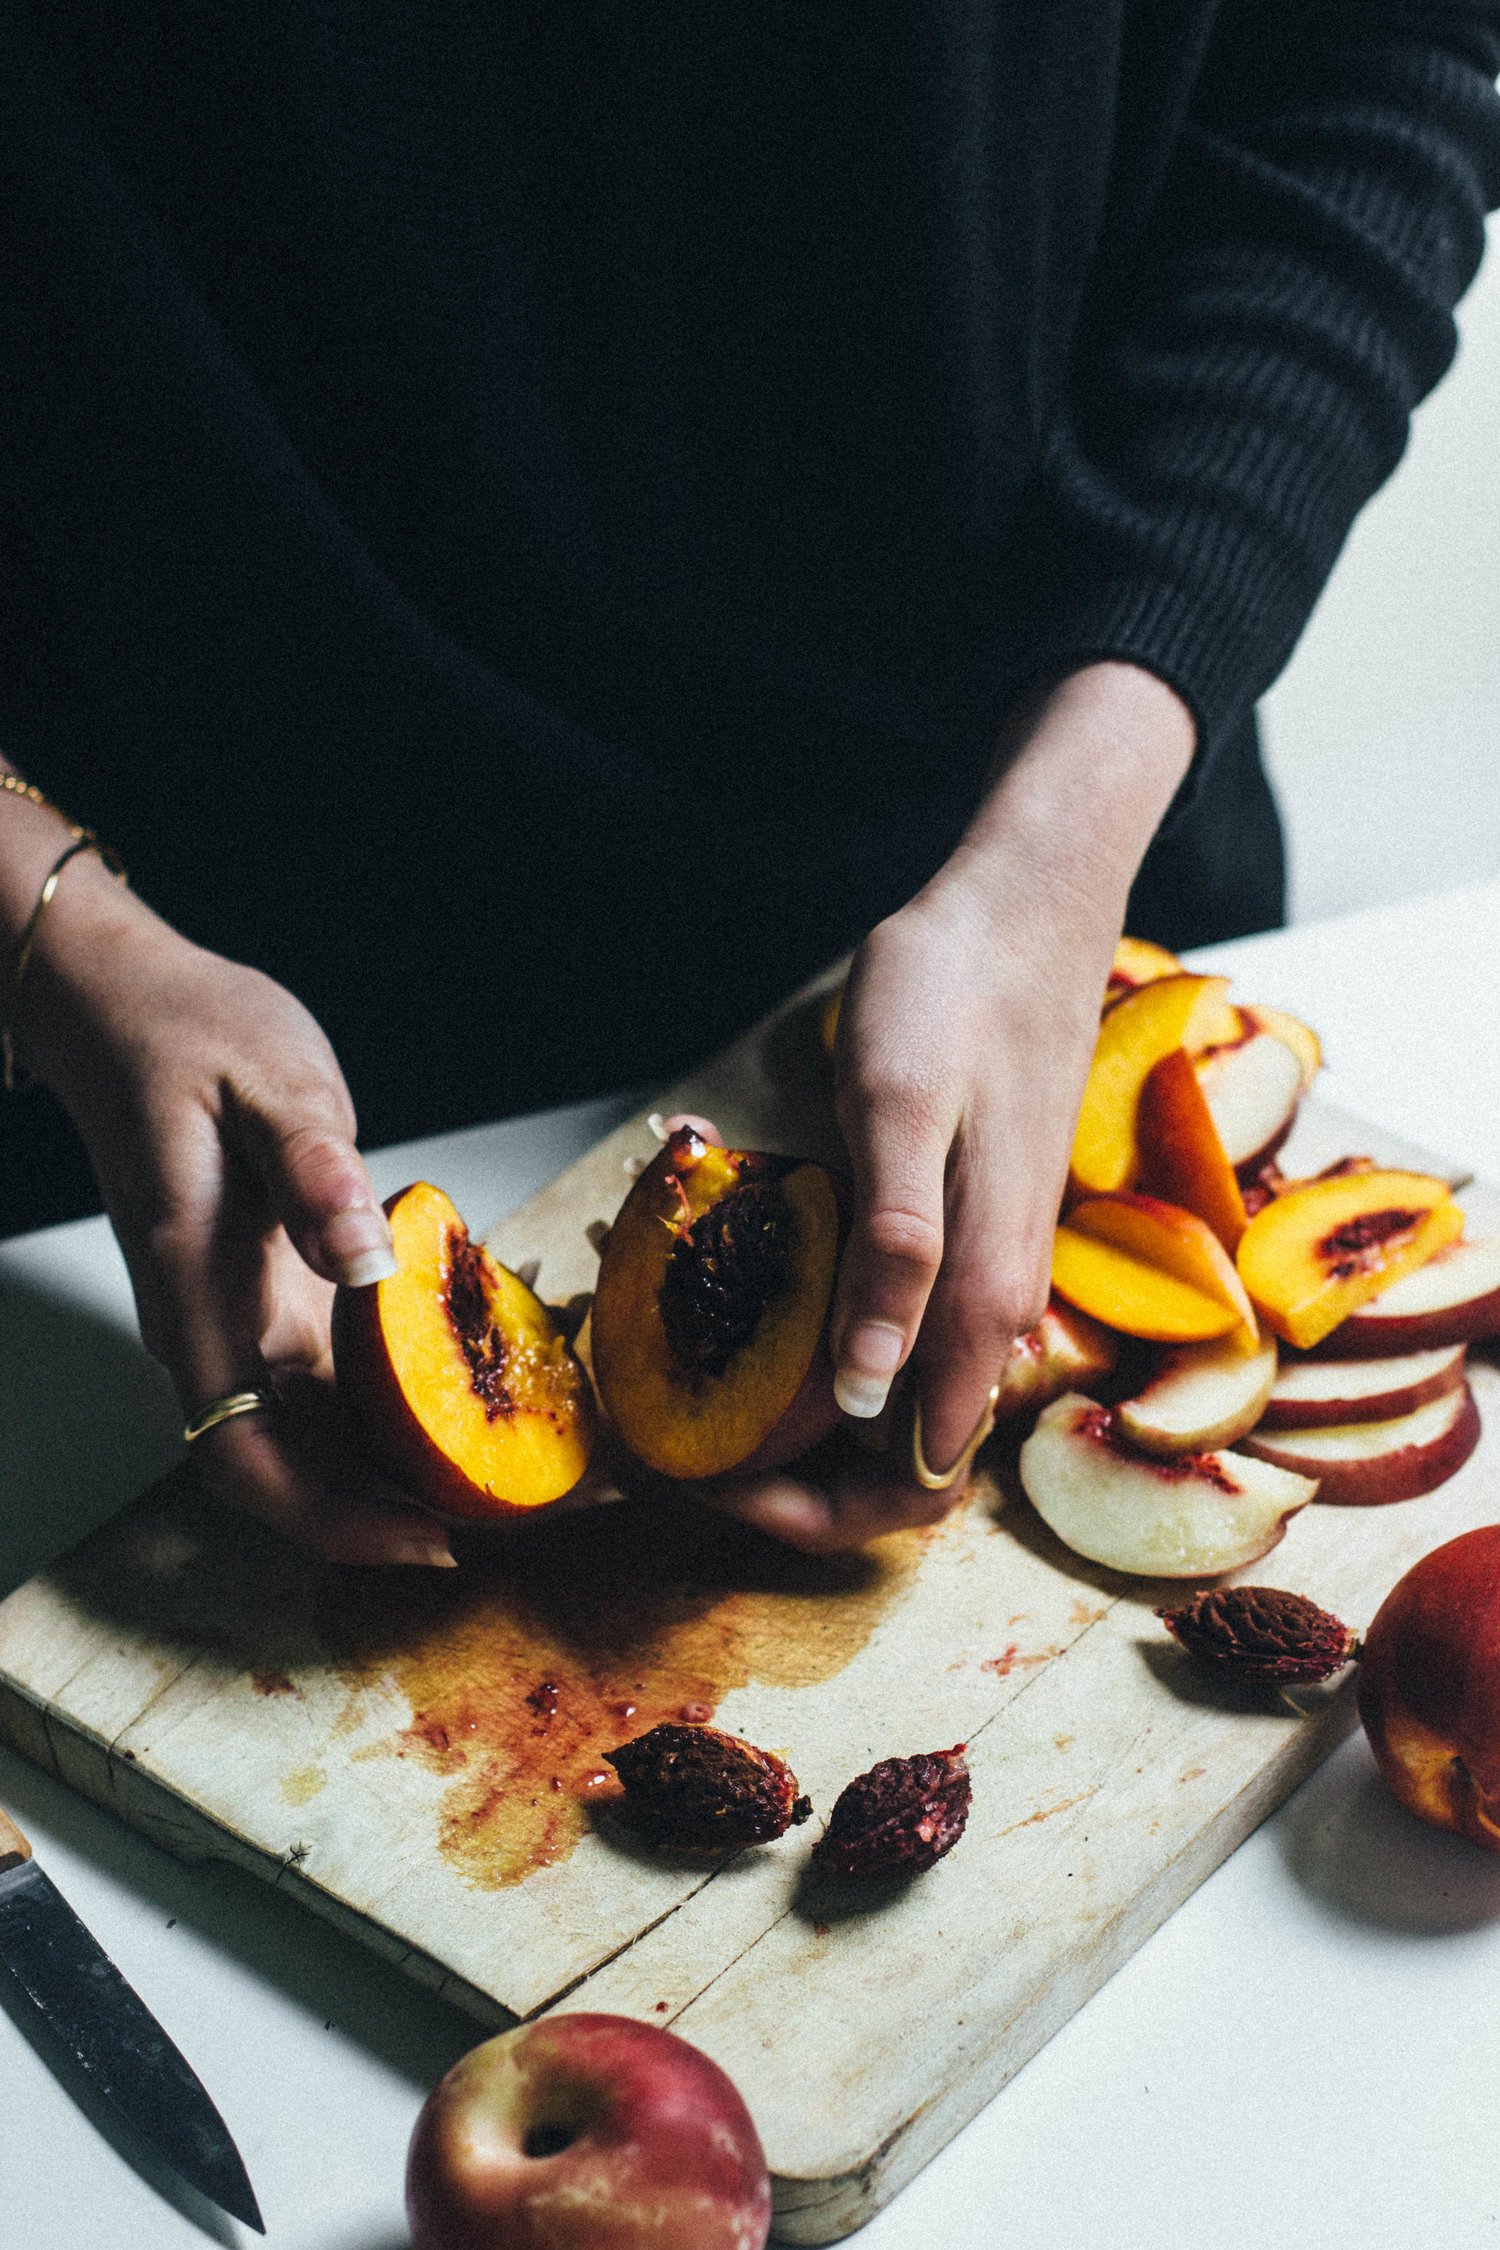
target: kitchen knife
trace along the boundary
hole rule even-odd
[[[127,2123],[190,2185],[258,2232],[265,2231],[253,2190],[231,2136],[197,2076],[34,1859],[27,1839],[0,1809],[0,1958],[74,2057]]]

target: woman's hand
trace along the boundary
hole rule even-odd
[[[186,1417],[223,1394],[269,1386],[279,1395],[274,1409],[229,1420],[199,1439],[194,1454],[207,1482],[227,1499],[340,1562],[452,1564],[443,1529],[356,1463],[333,1390],[328,1328],[335,1284],[368,1285],[395,1270],[389,1228],[354,1142],[355,1115],[333,1051],[309,1012],[271,979],[190,945],[87,859],[70,866],[38,935],[16,1028],[24,1060],[58,1093],[82,1133],[131,1274],[144,1342],[171,1375]]]
[[[854,1211],[831,1320],[839,1402],[850,1416],[879,1414],[898,1370],[911,1363],[927,1464],[937,1472],[956,1462],[982,1418],[1014,1337],[1036,1323],[1046,1303],[1052,1238],[1111,958],[1134,872],[1192,756],[1194,721],[1171,689],[1133,665],[1095,664],[1061,682],[1020,725],[1018,745],[954,855],[915,899],[876,928],[858,951],[839,1017],[837,1108],[853,1171]],[[733,1487],[724,1504],[799,1547],[834,1548],[942,1515],[961,1494],[963,1481],[938,1494],[917,1482],[906,1445],[859,1458],[827,1485],[814,1486],[790,1472]]]

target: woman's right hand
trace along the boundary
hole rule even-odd
[[[333,1388],[329,1333],[335,1284],[367,1286],[395,1270],[389,1226],[354,1142],[355,1114],[334,1051],[308,1010],[270,978],[191,945],[110,877],[93,857],[71,862],[43,921],[23,984],[15,1029],[20,1057],[58,1095],[81,1132],[130,1271],[144,1343],[171,1375],[186,1418],[220,1395],[268,1387],[278,1396],[274,1408],[228,1420],[198,1440],[194,1455],[207,1483],[225,1498],[338,1562],[452,1564],[444,1529],[367,1471],[348,1441]]]

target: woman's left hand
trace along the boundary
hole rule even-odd
[[[880,1413],[897,1373],[910,1363],[926,1463],[939,1473],[957,1462],[978,1429],[1014,1338],[1036,1324],[1046,1303],[1052,1239],[1112,954],[1133,875],[1193,753],[1194,723],[1183,702],[1152,674],[1111,661],[1068,676],[1017,727],[1017,745],[953,856],[912,902],[880,924],[858,950],[841,1010],[836,1065],[838,1114],[853,1171],[854,1209],[830,1326],[840,1406],[862,1420]],[[832,1550],[942,1516],[963,1493],[965,1475],[937,1493],[919,1482],[904,1438],[883,1454],[848,1449],[848,1466],[815,1486],[793,1469],[721,1486],[717,1501],[797,1547]]]

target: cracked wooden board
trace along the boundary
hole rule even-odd
[[[777,2178],[778,2237],[829,2242],[855,2229],[943,2144],[1336,1741],[1353,1720],[1348,1685],[1288,1698],[1201,1687],[1151,1617],[1161,1587],[1126,1584],[1067,1555],[1029,1512],[1003,1461],[939,1531],[884,1543],[873,1562],[811,1566],[697,1512],[675,1529],[613,1509],[557,1527],[564,1593],[534,1573],[519,1608],[478,1570],[364,1597],[351,1624],[342,1574],[319,1572],[261,1531],[208,1511],[189,1479],[175,1477],[0,1606],[0,1735],[181,1854],[225,1857],[285,1887],[490,2024],[564,2005],[617,2009],[679,2028],[729,2068],[756,2113]],[[435,1746],[418,1646],[480,1664],[508,1710],[569,1662],[594,1696],[679,1686],[713,1671],[720,1723],[786,1750],[822,1812],[845,1780],[880,1755],[968,1740],[976,1803],[964,1845],[903,1897],[842,1906],[806,1886],[807,1829],[716,1871],[643,1859],[606,1820],[521,1881],[504,1882],[453,1840],[497,1777],[463,1739]],[[1390,1509],[1304,1511],[1260,1576],[1299,1587],[1361,1625],[1400,1570],[1447,1535],[1499,1513],[1489,1438],[1440,1493]],[[818,1152],[833,1136],[804,1013],[790,1009],[667,1099],[717,1116],[732,1138]],[[502,1224],[495,1245],[514,1261],[538,1255],[546,1292],[567,1295],[592,1278],[588,1222],[611,1215],[626,1187],[625,1161],[654,1145],[637,1119]],[[1295,1155],[1310,1166],[1356,1147],[1410,1162],[1422,1153],[1309,1104]],[[591,1636],[579,1589],[614,1588],[610,1632]],[[1500,1377],[1478,1368],[1481,1410],[1500,1413]],[[630,1554],[651,1538],[649,1568],[630,1579]],[[635,1730],[621,1710],[609,1740]]]

